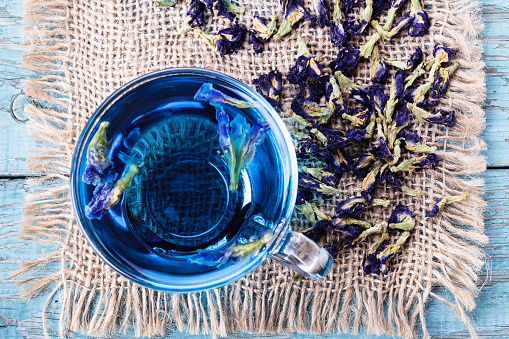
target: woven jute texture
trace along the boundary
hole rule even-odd
[[[286,72],[296,59],[298,36],[305,39],[312,54],[322,55],[325,66],[337,52],[324,29],[313,30],[305,23],[278,42],[270,42],[261,54],[255,55],[249,46],[230,56],[221,57],[193,34],[177,37],[171,33],[183,21],[187,8],[186,1],[171,9],[158,10],[151,0],[26,0],[25,35],[30,49],[25,56],[25,68],[37,71],[39,75],[26,83],[26,92],[36,104],[26,107],[30,117],[29,127],[33,136],[44,144],[31,159],[32,168],[43,176],[32,183],[45,186],[33,194],[26,205],[21,237],[60,244],[60,250],[21,267],[18,274],[27,277],[22,296],[28,297],[47,291],[63,291],[64,299],[59,331],[62,335],[69,329],[98,337],[131,329],[138,336],[152,336],[171,331],[220,335],[235,332],[301,332],[324,333],[337,332],[395,334],[403,337],[426,336],[425,305],[430,299],[437,298],[452,308],[475,337],[466,312],[473,309],[478,291],[477,274],[484,262],[482,244],[488,242],[483,230],[482,180],[476,176],[486,168],[480,153],[485,146],[479,136],[485,125],[482,103],[485,89],[481,44],[477,35],[482,28],[479,5],[476,1],[458,0],[426,0],[424,6],[433,22],[429,36],[421,39],[410,38],[405,34],[393,43],[379,46],[384,58],[406,61],[417,45],[428,53],[438,41],[460,50],[456,58],[460,65],[441,104],[442,108],[456,110],[458,124],[448,130],[414,121],[413,125],[426,143],[439,147],[438,155],[445,159],[436,170],[419,172],[406,177],[407,186],[425,191],[420,199],[389,192],[386,196],[403,203],[415,213],[417,223],[409,240],[394,260],[394,266],[388,275],[364,276],[361,267],[362,253],[375,238],[355,247],[342,249],[328,277],[317,282],[304,279],[293,284],[291,271],[269,260],[242,279],[225,287],[206,292],[180,295],[161,293],[138,286],[120,276],[102,262],[87,243],[74,220],[69,197],[69,172],[74,147],[81,130],[98,105],[117,88],[136,77],[151,71],[178,66],[197,66],[223,72],[250,84],[257,75],[276,69]],[[239,20],[249,26],[253,13],[265,17],[279,12],[278,0],[244,0],[247,11]],[[448,206],[440,216],[425,222],[424,214],[441,196],[458,194],[465,191],[471,195],[466,201]],[[33,270],[49,262],[57,262],[61,267],[46,277],[34,277]],[[339,185],[349,197],[359,191],[359,181],[344,177]],[[368,63],[362,63],[354,79],[359,84],[367,84],[369,77]],[[367,221],[386,220],[392,208],[385,210],[374,210],[366,214]],[[296,90],[295,86],[285,83],[283,97],[287,108]],[[338,199],[319,201],[322,210],[332,215]],[[230,23],[218,18],[205,29],[214,33]],[[437,285],[450,293],[444,299],[432,292]],[[294,227],[306,226],[306,222],[297,215],[292,222]],[[345,128],[341,120],[333,121],[336,128]],[[331,233],[324,241],[331,240],[338,235]],[[367,40],[362,36],[357,43]]]

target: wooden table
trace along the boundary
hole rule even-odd
[[[19,299],[17,281],[8,279],[9,275],[17,269],[18,265],[56,249],[50,244],[17,240],[24,199],[31,188],[27,184],[27,179],[32,176],[26,169],[26,160],[30,155],[28,150],[37,147],[37,143],[27,135],[22,107],[25,100],[22,90],[23,80],[32,75],[21,68],[21,56],[24,50],[21,35],[23,0],[0,0],[0,221],[0,338],[42,338],[42,310],[47,299],[43,296],[34,298],[28,302]],[[509,51],[506,47],[509,43],[509,2],[505,0],[482,0],[486,29],[484,35],[486,71],[488,88],[486,106],[487,128],[483,136],[489,149],[486,155],[489,166],[485,174],[486,190],[485,198],[488,204],[488,210],[485,215],[486,231],[490,238],[486,251],[490,257],[481,275],[482,290],[479,296],[477,309],[469,315],[473,318],[474,326],[481,337],[509,337],[509,85]],[[427,308],[428,330],[432,336],[447,338],[462,338],[468,335],[465,327],[448,307],[439,302],[432,301]],[[52,302],[46,314],[50,330],[57,328],[61,299],[57,296]],[[202,338],[201,336],[171,335],[172,338]],[[330,335],[323,338],[348,338],[350,335]],[[251,335],[236,335],[235,338],[251,338]],[[441,296],[447,295],[444,290],[436,289]],[[289,338],[295,335],[289,334],[277,338]],[[298,338],[314,338],[310,336],[297,335]],[[44,269],[40,274],[45,275]]]

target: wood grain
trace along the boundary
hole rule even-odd
[[[29,150],[39,145],[27,136],[22,110],[16,108],[23,106],[23,80],[31,76],[30,72],[21,69],[21,56],[25,48],[21,44],[21,17],[23,10],[22,0],[0,0],[0,122],[1,126],[0,147],[0,338],[43,338],[41,312],[47,300],[45,296],[36,297],[27,302],[19,299],[17,281],[8,278],[20,264],[57,249],[54,245],[21,241],[17,237],[24,200],[29,189],[26,178],[31,175],[26,169],[26,160],[29,156]],[[486,24],[484,38],[487,79],[487,97],[486,106],[487,128],[483,136],[488,146],[487,157],[490,169],[485,173],[488,209],[486,213],[486,231],[490,238],[490,244],[485,247],[489,256],[481,277],[483,286],[478,299],[478,308],[470,315],[474,320],[474,326],[481,337],[509,337],[509,213],[509,126],[509,32],[509,2],[505,0],[483,0],[483,14]],[[443,338],[464,338],[469,333],[449,308],[437,301],[431,301],[427,308],[428,329],[431,335]],[[50,302],[46,315],[51,336],[56,337],[61,296],[57,294]],[[187,338],[200,339],[206,337],[181,334],[168,334],[166,338]],[[284,334],[276,338],[315,338],[316,336]],[[350,338],[352,335],[325,335],[320,338]],[[46,267],[33,274],[45,275],[52,267]],[[230,338],[254,338],[250,335],[238,334]],[[448,297],[446,291],[438,289],[437,293],[444,298]],[[86,338],[68,332],[67,337]],[[126,336],[113,336],[112,338],[132,337],[129,332]],[[274,338],[277,336],[255,336],[259,338]],[[12,112],[13,104],[16,111]]]

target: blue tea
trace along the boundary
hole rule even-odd
[[[280,156],[274,147],[270,130],[263,141],[258,145],[252,162],[240,172],[237,190],[229,189],[230,169],[220,146],[215,108],[206,102],[197,101],[192,98],[201,83],[190,86],[188,78],[180,87],[177,78],[172,85],[171,96],[167,96],[168,89],[162,90],[156,86],[147,89],[147,99],[143,105],[139,101],[123,107],[121,118],[109,120],[108,137],[112,140],[108,155],[116,172],[121,173],[133,163],[141,164],[128,189],[124,191],[120,202],[112,207],[100,220],[113,224],[108,226],[117,229],[128,229],[132,235],[130,242],[136,241],[148,250],[152,259],[159,256],[161,264],[174,273],[198,274],[215,269],[216,264],[223,261],[213,259],[234,246],[253,242],[272,232],[273,222],[280,217],[280,207],[283,188],[278,177]],[[243,115],[251,126],[260,118],[255,107],[241,108],[225,104],[224,109],[231,122],[237,115]]]

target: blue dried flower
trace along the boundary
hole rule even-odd
[[[345,148],[351,146],[350,142],[346,136],[344,131],[337,130],[328,128],[321,125],[315,126],[327,139],[327,149]]]
[[[284,36],[290,32],[293,27],[303,19],[310,20],[312,28],[316,26],[316,18],[308,13],[306,9],[304,8],[302,0],[280,0],[281,5],[283,14],[283,21],[277,32],[274,36],[274,40],[278,41]]]
[[[212,16],[216,15],[221,16],[227,18],[231,23],[235,18],[235,13],[244,13],[245,9],[243,6],[237,6],[233,4],[228,0],[201,0],[207,7]]]
[[[222,106],[216,106],[216,118],[218,121],[218,130],[220,145],[226,158],[230,172],[230,182],[229,187],[230,191],[236,191],[238,187],[240,172],[250,164],[254,158],[256,147],[262,143],[268,129],[268,123],[261,121],[257,121],[252,128],[243,116],[239,114],[229,123],[230,129],[228,129],[229,118]]]
[[[326,91],[327,81],[327,76],[323,76],[316,80],[308,78],[308,81],[302,81],[298,84],[299,86],[299,91],[296,96],[294,100],[301,104],[308,102],[319,102],[324,95]]]
[[[361,153],[350,157],[348,161],[348,170],[352,171],[354,175],[358,178],[364,178],[370,170],[375,160],[374,155],[365,153]]]
[[[423,10],[420,3],[420,0],[411,0],[411,7],[409,12],[397,22],[396,26],[387,34],[387,38],[392,38],[397,36],[403,31],[407,29],[409,30],[409,35],[413,37],[421,37],[425,35],[429,30],[431,24],[430,20],[428,16]]]
[[[412,212],[405,206],[403,204],[399,203],[395,208],[388,220],[388,224],[387,228],[390,230],[407,231],[411,229],[415,226],[415,221],[413,218]]]
[[[334,258],[338,257],[339,252],[340,248],[336,245],[337,246],[334,245],[330,246],[325,246],[324,248],[328,251],[332,258]]]
[[[338,195],[338,196],[342,195],[342,191],[334,187],[330,186],[319,180],[307,174],[303,173],[299,173],[299,187],[303,190],[312,193],[330,195]]]
[[[364,274],[368,275],[373,274],[379,274],[380,272],[381,263],[380,262],[377,258],[377,254],[375,253],[368,253],[368,251],[365,251],[363,256],[362,265],[364,273]],[[381,251],[386,248],[383,245],[379,247]]]
[[[377,158],[384,161],[389,162],[393,160],[394,160],[394,158],[387,144],[387,140],[383,136],[379,136],[379,145],[371,148],[370,153]]]
[[[343,26],[343,25],[342,21],[340,24],[332,24],[329,29],[329,33],[331,41],[337,48],[342,48],[345,44],[347,40],[347,34]]]
[[[183,34],[187,32],[196,27],[202,26],[205,22],[205,16],[204,14],[206,10],[206,5],[200,0],[191,0],[189,4],[189,8],[183,23],[181,27],[173,32],[178,35]]]
[[[235,22],[232,27],[224,29],[219,31],[218,34],[221,38],[216,41],[215,45],[221,56],[232,54],[236,51],[242,47],[242,44],[246,35],[247,29]]]
[[[110,181],[106,182],[94,191],[94,195],[90,203],[85,208],[85,215],[90,219],[99,219],[114,205],[118,202],[123,191],[129,188],[134,177],[139,171],[140,166],[133,164],[131,164],[127,172],[114,184]]]
[[[256,85],[258,90],[271,105],[281,110],[282,106],[280,102],[280,96],[282,89],[282,73],[278,70],[273,70],[268,73],[260,75],[258,78],[253,80],[253,84]]]
[[[258,16],[254,16],[253,23],[249,31],[250,31],[249,43],[253,46],[255,53],[261,53],[261,44],[268,40],[275,32],[277,29],[277,15],[273,15],[271,21],[266,25],[265,19]]]
[[[437,124],[441,124],[447,127],[452,128],[455,122],[455,112],[453,111],[437,110],[433,113],[429,113],[429,112],[421,108],[409,103],[407,106],[418,118],[424,121]]]
[[[367,131],[364,129],[353,129],[348,131],[347,131],[345,135],[348,140],[354,141],[361,141],[363,137],[364,137],[367,135]]]
[[[244,108],[253,107],[254,105],[248,102],[241,100],[235,99],[226,95],[218,90],[214,89],[211,83],[204,83],[197,92],[194,97],[195,100],[208,102],[211,106],[220,107],[226,104],[240,108]]]
[[[440,68],[436,73],[434,81],[432,87],[431,98],[438,99],[442,97],[447,89],[449,83],[450,75],[455,71],[459,64],[456,61],[454,64],[446,68]]]
[[[383,60],[380,60],[379,62],[373,65],[371,72],[371,76],[372,76],[371,80],[373,83],[377,83],[384,84],[386,80],[388,75],[389,69],[387,62]]]
[[[447,196],[442,198],[434,204],[433,208],[430,211],[426,212],[426,219],[432,218],[442,211],[444,208],[446,204],[450,204],[456,202],[462,201],[468,198],[469,194],[465,192],[460,195],[452,196]]]
[[[441,159],[434,153],[431,153],[426,155],[419,157],[409,159],[404,161],[397,166],[391,167],[391,171],[395,172],[400,171],[411,171],[415,170],[417,171],[423,169],[433,169],[437,166]]]
[[[386,0],[374,0],[373,3],[372,8],[373,6],[372,13],[372,18],[377,18],[381,13],[382,12],[388,10],[390,7],[389,2]]]
[[[443,63],[451,61],[452,57],[459,51],[457,49],[453,49],[441,44],[436,44],[433,51],[433,55],[435,58],[439,63]]]
[[[377,258],[380,262],[380,272],[385,274],[389,271],[390,267],[390,261],[394,258],[395,254],[399,251],[402,245],[406,242],[410,235],[410,232],[404,231],[400,236],[395,244],[388,246],[381,251],[377,252]]]
[[[419,65],[422,61],[423,59],[423,53],[420,47],[416,47],[416,49],[415,51],[407,62],[407,67],[410,71],[414,71]]]
[[[368,21],[364,20],[358,20],[352,17],[347,17],[343,24],[344,24],[344,28],[346,32],[352,36],[360,36],[365,30],[369,23]]]
[[[363,213],[367,205],[366,200],[361,196],[357,196],[359,197],[354,197],[348,198],[339,203],[336,209],[336,218],[344,218],[349,217],[353,215],[357,216]]]
[[[308,77],[316,80],[320,78],[322,67],[316,60],[314,57],[301,55],[299,56],[294,65],[290,68],[287,76],[287,80],[292,84],[298,84],[308,79]]]
[[[318,24],[321,28],[324,28],[325,26],[329,26],[330,22],[330,8],[328,4],[325,0],[313,0],[316,14],[316,20]]]
[[[314,226],[303,233],[305,236],[314,241],[318,241],[322,235],[323,235],[326,230],[331,229],[331,221],[326,219],[324,219],[316,222]]]
[[[349,74],[357,65],[360,59],[360,52],[358,48],[350,46],[341,49],[338,53],[337,57],[333,60],[331,62],[329,66],[333,74],[339,71],[345,75],[349,75]]]
[[[371,108],[377,113],[379,117],[383,117],[383,112],[385,108],[388,99],[386,95],[384,90],[383,85],[376,83],[366,88],[368,94],[370,105],[366,107]]]
[[[396,128],[397,127],[407,126],[409,122],[409,113],[410,113],[406,105],[400,105],[396,111],[396,113],[394,116],[394,120],[396,124]]]
[[[111,169],[112,165],[111,161],[107,156],[109,149],[110,143],[107,139],[106,135],[106,131],[110,124],[109,122],[102,122],[99,127],[98,131],[94,135],[88,146],[87,151],[86,167],[84,172],[82,178],[85,183],[97,186],[114,174]]]
[[[427,121],[436,124],[440,124],[450,128],[452,128],[455,122],[455,112],[453,111],[448,111],[439,109],[434,112],[430,117],[424,119]]]

